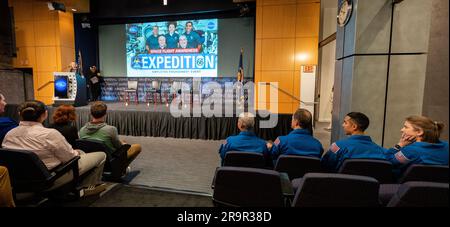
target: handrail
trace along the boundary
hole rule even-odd
[[[54,81],[49,81],[43,85],[36,90],[39,91],[41,90],[48,85],[52,83],[54,83]]]
[[[314,104],[319,104],[316,102],[305,102],[301,100],[295,96],[283,89],[278,87],[271,83],[265,82],[260,82],[260,84],[267,85],[269,85],[277,89],[283,93],[287,95],[293,99],[305,105]]]

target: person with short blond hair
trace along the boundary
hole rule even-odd
[[[449,161],[449,149],[448,142],[440,140],[440,135],[444,127],[443,123],[434,121],[428,117],[422,116],[411,116],[406,118],[402,129],[401,130],[402,134],[400,140],[394,147],[387,150],[386,157],[394,166],[394,172],[398,177],[409,166],[412,164],[437,165],[448,165]]]

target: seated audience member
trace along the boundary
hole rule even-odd
[[[53,115],[53,124],[50,125],[50,128],[53,128],[59,131],[65,138],[70,145],[74,146],[75,142],[79,137],[77,128],[72,124],[75,120],[76,116],[75,109],[73,106],[69,105],[62,105],[58,107]]]
[[[449,149],[448,142],[442,141],[439,138],[444,127],[443,123],[433,121],[427,117],[421,116],[409,116],[406,120],[402,129],[401,130],[402,134],[399,143],[394,146],[394,147],[387,150],[386,157],[394,166],[394,172],[398,177],[410,164],[441,165],[449,165]]]
[[[0,146],[4,138],[8,131],[18,126],[17,122],[12,119],[8,117],[0,117]],[[4,113],[6,104],[7,104],[5,98],[1,93],[0,96],[0,114]]]
[[[274,143],[268,143],[267,145],[271,152],[272,157],[275,164],[280,155],[299,155],[304,156],[315,157],[320,158],[323,152],[323,148],[321,143],[316,139],[312,135],[312,114],[308,110],[304,109],[298,109],[292,116],[291,124],[292,132],[285,136],[280,136],[276,139]]]
[[[0,166],[0,207],[15,207],[14,199],[13,198],[11,184],[7,168],[3,166]]]
[[[332,144],[329,149],[324,155],[321,160],[323,166],[327,169],[333,171],[337,171],[343,163],[345,159],[379,159],[384,160],[385,158],[384,149],[372,141],[370,136],[365,135],[364,132],[369,126],[369,120],[367,116],[362,113],[356,112],[350,112],[345,117],[342,126],[346,135],[350,136],[346,139],[340,140]]]
[[[266,145],[266,142],[262,139],[256,136],[256,135],[253,131],[255,123],[254,115],[250,113],[241,113],[239,117],[237,126],[240,131],[239,135],[233,136],[228,137],[225,143],[221,145],[219,152],[223,164],[224,159],[227,152],[232,151],[254,152],[261,153],[267,157],[269,156],[269,152]]]
[[[9,149],[28,150],[36,153],[48,169],[50,170],[70,160],[76,156],[81,156],[78,162],[79,168],[79,173],[83,178],[82,186],[87,187],[84,191],[85,195],[95,194],[105,190],[106,184],[99,184],[102,176],[104,164],[106,156],[103,152],[95,152],[86,154],[80,150],[74,150],[62,135],[57,130],[53,129],[45,128],[42,124],[48,116],[45,104],[39,101],[27,101],[19,106],[19,113],[21,120],[18,126],[7,133],[3,142],[2,147]],[[56,180],[52,189],[57,188],[71,181],[73,177],[70,172]],[[82,176],[91,169],[94,170],[88,175]]]
[[[126,144],[125,142],[120,140],[118,134],[117,128],[109,125],[105,123],[107,111],[107,106],[104,102],[98,101],[91,104],[91,114],[92,120],[80,129],[79,135],[81,139],[92,139],[104,142],[105,145],[109,148],[111,152],[115,151],[124,144]],[[132,144],[128,151],[127,150],[128,165],[136,158],[141,151],[141,146],[138,144]]]

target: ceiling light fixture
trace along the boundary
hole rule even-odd
[[[167,0],[163,0],[163,5],[167,5]]]

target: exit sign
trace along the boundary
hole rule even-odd
[[[312,65],[310,66],[303,66],[303,73],[314,73],[315,69],[316,68]]]

